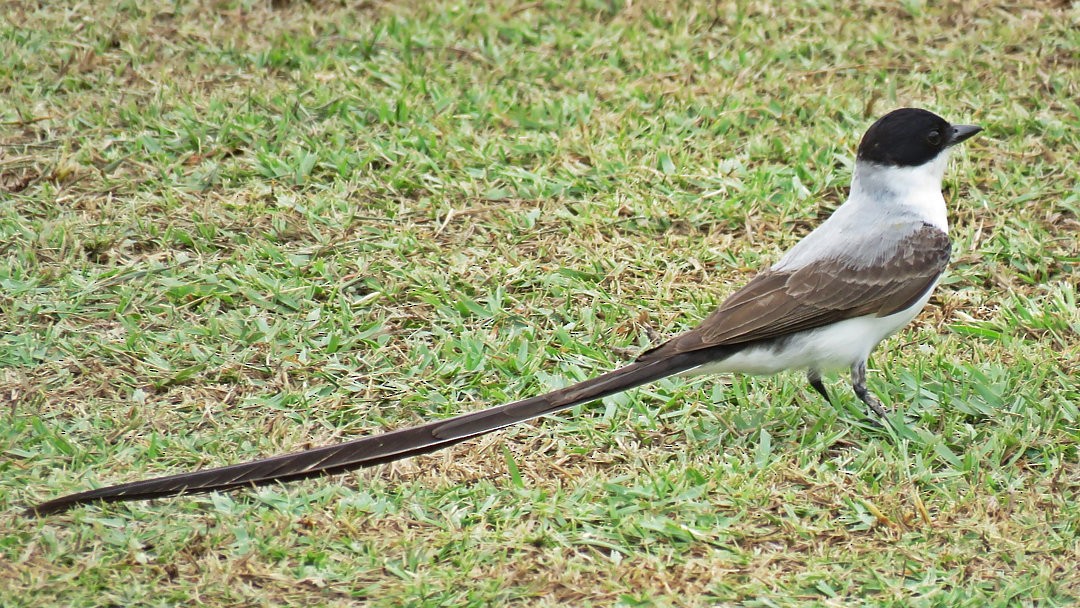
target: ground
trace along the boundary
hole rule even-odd
[[[571,2],[27,2],[0,2],[0,417],[0,606],[212,605],[531,606],[1064,606],[1080,601],[1080,425],[1078,277],[1080,214],[1080,8],[1067,2]],[[858,137],[877,116],[908,104],[987,129],[955,154],[944,183],[955,249],[950,269],[924,314],[874,352],[870,386],[895,413],[895,429],[870,424],[841,376],[827,378],[837,404],[818,398],[800,374],[666,381],[412,460],[320,480],[225,494],[87,507],[39,520],[21,515],[26,505],[91,487],[299,450],[521,398],[616,367],[660,337],[686,329],[830,213],[845,198]]]

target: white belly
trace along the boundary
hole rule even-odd
[[[910,308],[885,317],[866,316],[849,319],[827,326],[794,334],[787,338],[764,345],[747,348],[725,359],[704,364],[681,374],[691,376],[715,373],[741,373],[757,375],[773,374],[785,370],[812,369],[820,371],[846,369],[858,362],[865,361],[871,351],[878,343],[910,322],[921,310],[930,298],[932,289]]]

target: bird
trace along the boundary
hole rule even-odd
[[[697,326],[641,353],[629,364],[578,383],[504,405],[335,444],[248,462],[114,485],[63,496],[27,508],[28,516],[44,516],[91,503],[152,499],[296,481],[396,461],[452,446],[495,430],[619,393],[665,377],[725,373],[767,375],[789,370],[803,370],[812,389],[832,402],[822,379],[825,372],[849,369],[853,393],[875,415],[884,419],[889,414],[865,384],[868,355],[884,339],[908,324],[925,307],[950,258],[951,248],[942,182],[951,149],[983,130],[977,125],[955,125],[923,108],[900,108],[883,115],[866,130],[858,145],[849,196],[825,221],[795,244],[777,262],[755,275]]]

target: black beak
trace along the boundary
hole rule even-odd
[[[968,139],[983,130],[982,127],[974,125],[953,125],[947,146],[952,146],[960,143]]]

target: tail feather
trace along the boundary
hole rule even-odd
[[[620,392],[691,368],[698,364],[695,356],[687,354],[653,361],[635,363],[591,379],[535,397],[451,418],[337,444],[245,463],[115,485],[61,497],[29,508],[26,515],[39,516],[61,512],[80,505],[99,501],[110,502],[146,499],[218,491],[312,478],[377,465],[431,452],[521,422]]]

